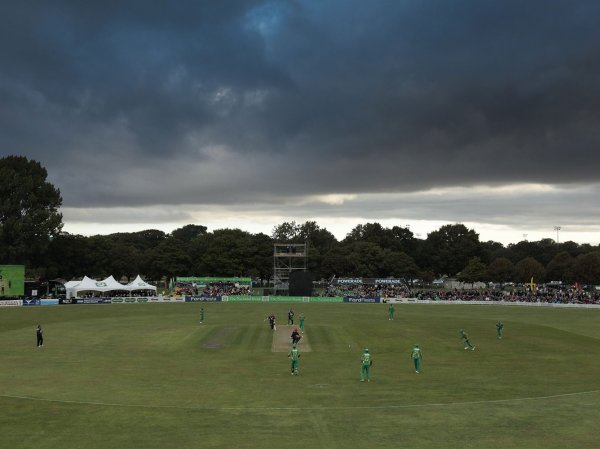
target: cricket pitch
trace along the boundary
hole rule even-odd
[[[294,325],[277,325],[275,331],[273,331],[273,335],[272,352],[289,352],[292,345],[291,336],[293,330],[298,327]],[[307,333],[304,333],[298,344],[298,348],[302,354],[302,352],[310,352],[312,351]]]

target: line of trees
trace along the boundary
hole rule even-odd
[[[237,229],[222,229],[209,232],[205,226],[189,224],[168,234],[155,230],[87,237],[62,233],[56,236],[34,266],[39,267],[39,274],[47,278],[62,277],[68,279],[89,274],[103,277],[110,275],[130,277],[142,272],[147,278],[156,280],[164,277],[196,275],[219,276],[249,276],[266,280],[273,274],[273,246],[274,242],[308,243],[309,252],[308,267],[317,279],[349,276],[418,278],[428,282],[441,275],[456,276],[464,282],[488,281],[497,282],[529,282],[532,277],[538,282],[551,281],[600,285],[600,251],[598,247],[567,242],[558,244],[549,239],[533,242],[524,241],[505,247],[497,242],[480,242],[477,233],[461,224],[448,224],[431,233],[423,240],[415,238],[408,228],[384,228],[378,223],[368,223],[357,226],[340,242],[331,233],[312,220],[301,224],[286,222],[275,227],[271,236],[260,233],[253,234]]]
[[[268,280],[273,273],[273,243],[309,243],[308,267],[317,279],[346,276],[419,278],[427,282],[441,275],[458,276],[462,281],[527,282],[533,277],[536,281],[558,281],[600,285],[600,246],[570,242],[557,243],[550,238],[534,242],[524,241],[506,246],[494,241],[481,242],[477,233],[462,224],[447,224],[428,234],[426,239],[417,239],[408,227],[385,228],[377,222],[357,225],[342,241],[313,221],[303,223],[285,222],[275,227],[271,235],[250,233],[239,229],[222,229],[209,232],[205,226],[190,223],[170,233],[154,230],[87,237],[62,232],[62,217],[58,210],[62,202],[59,191],[47,181],[47,171],[38,163],[19,156],[0,158],[0,263],[18,263],[26,265],[31,276],[47,279],[60,278],[70,279],[88,275],[103,277],[110,275],[130,278],[140,273],[153,281],[178,275],[247,276]]]

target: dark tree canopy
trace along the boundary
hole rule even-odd
[[[567,252],[566,251],[562,251],[555,256],[546,267],[546,278],[549,280],[563,281],[571,283],[575,281],[575,271],[576,259]]]
[[[507,258],[503,257],[500,257],[493,260],[488,267],[488,280],[491,281],[501,283],[512,281],[515,277],[515,268],[513,263]]]
[[[47,181],[47,171],[38,162],[19,156],[9,156],[0,159],[0,263],[18,263],[25,264],[38,262],[39,255],[46,250],[52,238],[58,234],[62,228],[62,215],[57,211],[63,202],[59,190]]]
[[[180,240],[184,242],[189,242],[196,238],[206,234],[207,230],[206,226],[189,224],[177,229],[171,232],[171,236]]]
[[[442,226],[439,230],[431,232],[428,236],[426,241],[427,255],[434,272],[453,276],[462,270],[470,259],[481,255],[481,246],[478,235],[474,230],[470,230],[462,224],[456,224]]]
[[[515,274],[517,282],[526,283],[531,282],[532,278],[535,283],[543,282],[544,278],[545,271],[543,265],[534,258],[532,257],[527,257],[519,261],[515,266]]]
[[[600,251],[596,251],[578,256],[575,269],[575,275],[578,282],[595,285],[600,285]]]

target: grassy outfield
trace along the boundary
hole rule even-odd
[[[393,448],[600,448],[600,310],[547,309],[532,307],[436,305],[396,305],[396,320],[388,321],[386,305],[360,304],[293,304],[294,311],[306,313],[306,329],[312,351],[301,355],[299,376],[291,376],[286,352],[271,352],[273,336],[264,318],[273,311],[281,324],[286,324],[289,304],[177,304],[83,305],[0,309],[0,447],[57,449],[106,448],[230,448]],[[373,355],[372,382],[360,383],[360,355],[365,346]],[[409,355],[414,343],[420,344],[424,354],[421,374],[415,374]],[[459,334],[463,327],[478,349],[465,352]],[[39,322],[44,330],[45,348],[35,347],[35,327]],[[500,318],[505,324],[503,340],[497,340],[495,324]],[[198,324],[200,306],[206,310],[205,323]]]

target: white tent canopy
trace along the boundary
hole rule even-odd
[[[137,277],[126,286],[130,291],[139,290],[152,290],[156,291],[158,287],[152,286],[153,285],[147,283],[138,275]]]
[[[70,281],[65,284],[66,294],[66,298],[77,298],[79,293],[85,291],[101,292],[120,291],[128,292],[144,290],[151,290],[156,292],[157,287],[147,283],[138,275],[135,280],[126,285],[117,282],[112,275],[101,281],[96,281],[86,276],[80,281]]]

